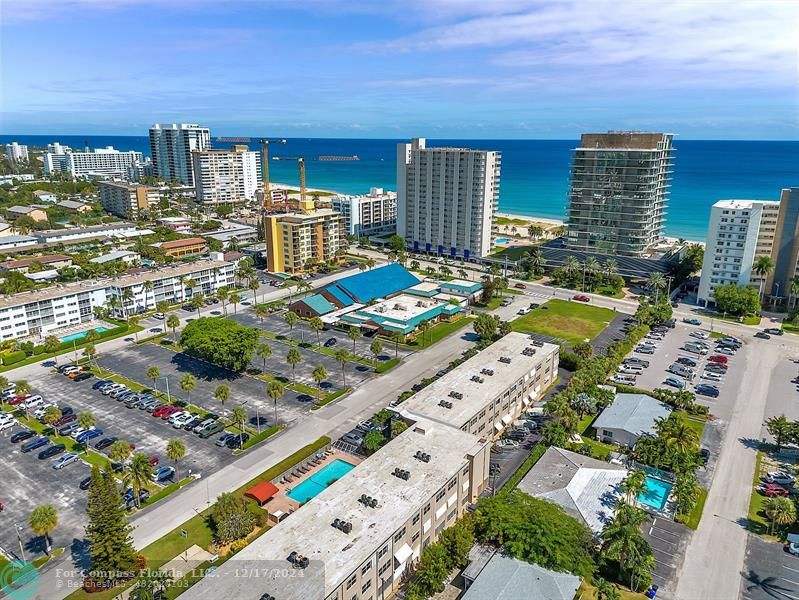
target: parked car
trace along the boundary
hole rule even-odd
[[[168,480],[173,478],[175,473],[175,468],[171,466],[162,466],[155,471],[152,476],[152,480],[157,483]]]
[[[174,419],[172,423],[173,428],[178,429],[182,429],[188,423],[195,419],[195,415],[187,412]]]
[[[697,362],[687,357],[681,357],[676,360],[677,363],[690,367],[695,367],[697,366]]]
[[[12,435],[10,439],[11,443],[18,443],[27,440],[31,438],[35,435],[35,432],[31,430],[23,430]]]
[[[687,352],[700,355],[704,355],[708,354],[708,349],[705,348],[698,345],[691,344],[687,342],[681,349]]]
[[[103,435],[103,431],[100,429],[90,429],[75,437],[76,441],[81,444],[85,444],[91,440]]]
[[[80,482],[79,487],[82,490],[88,490],[89,487],[91,483],[91,476],[85,478]]]
[[[80,428],[77,423],[77,422],[73,420],[66,425],[57,430],[60,436],[68,436],[72,435],[72,433]]]
[[[73,414],[69,414],[63,416],[55,422],[55,426],[60,427],[64,426],[77,420],[77,415]]]
[[[360,446],[364,442],[364,438],[359,432],[355,431],[351,431],[344,435],[341,439],[345,442],[356,446]]]
[[[761,331],[760,331],[756,333],[755,332],[754,337],[764,339],[770,339],[771,337],[768,333]]]
[[[215,421],[203,427],[198,433],[199,437],[203,439],[206,439],[224,430],[224,424],[219,421]]]
[[[336,345],[338,340],[334,337],[332,337],[327,339],[324,343],[324,347],[331,347]]]
[[[687,318],[683,318],[683,322],[687,324],[698,326],[702,324],[701,320],[700,320],[696,318],[689,318],[685,317]]]
[[[27,453],[40,448],[49,444],[50,440],[46,437],[39,437],[31,440],[23,444],[20,449],[23,453]]]
[[[685,382],[675,377],[670,376],[664,380],[664,384],[675,388],[682,389],[685,387]]]
[[[627,374],[615,374],[607,379],[608,381],[624,385],[635,385],[636,381],[636,376]]]
[[[236,437],[234,433],[227,432],[220,436],[219,438],[216,442],[216,446],[223,447],[227,444],[228,440]]]
[[[705,340],[709,338],[709,335],[705,332],[697,330],[694,330],[689,333],[690,336],[699,339]]]
[[[52,464],[53,469],[59,470],[79,460],[79,456],[74,453],[68,453],[54,460]]]
[[[241,433],[233,436],[233,437],[227,440],[226,444],[227,448],[233,449],[237,449],[241,447],[248,442],[250,438],[249,434],[245,433]]]
[[[691,379],[694,375],[694,371],[691,369],[681,364],[674,363],[668,367],[667,371],[681,377],[687,378]]]
[[[136,502],[134,492],[132,488],[128,488],[125,493],[122,497],[123,502],[128,509],[132,509],[137,505]],[[140,505],[150,499],[150,492],[145,488],[139,489],[138,498],[138,504]]]
[[[700,451],[700,458],[703,464],[707,464],[709,460],[710,456],[710,451],[706,448],[702,448]]]
[[[623,360],[623,364],[637,365],[646,368],[650,365],[649,361],[638,357],[630,357]]]
[[[203,421],[194,426],[192,430],[193,433],[200,433],[201,430],[208,426],[209,426],[215,422],[215,419],[210,418],[206,417]]]
[[[84,381],[93,377],[93,373],[86,371],[85,371],[76,375],[73,379],[73,381],[80,382],[80,381]]]
[[[639,375],[643,373],[643,367],[636,365],[626,365],[622,364],[618,369],[618,373],[626,374]]]
[[[590,302],[590,297],[587,296],[583,294],[577,294],[572,297],[573,300],[586,303]]]
[[[502,300],[501,305],[502,306],[508,306],[512,304],[513,300],[512,298],[506,298]]]
[[[767,483],[783,485],[794,485],[795,481],[795,477],[787,473],[780,471],[773,471],[767,473],[762,479]]]
[[[707,370],[703,373],[702,378],[714,381],[721,381],[722,377],[722,373],[716,373],[718,372],[708,371]]]
[[[172,418],[175,414],[184,412],[179,407],[171,406],[162,412],[160,416],[162,420],[168,420]]]
[[[181,419],[185,415],[190,413],[181,409],[179,409],[168,417],[167,421],[171,426],[177,420]]]
[[[715,398],[719,396],[719,389],[715,386],[707,384],[700,384],[695,387],[695,391],[697,394]]]
[[[102,450],[111,446],[115,442],[119,439],[115,437],[107,437],[100,440],[96,443],[94,447],[98,450]]]
[[[727,371],[723,365],[716,363],[712,363],[705,366],[705,372],[716,373],[720,375],[725,375]]]
[[[728,362],[728,357],[724,355],[713,355],[708,358],[709,363],[710,362],[717,363],[726,365]]]
[[[772,335],[782,336],[785,332],[780,328],[768,328],[763,331],[766,333]]]
[[[52,445],[41,451],[38,455],[38,459],[43,460],[48,458],[52,458],[62,453],[66,450],[66,446],[63,444],[59,444],[55,445]]]
[[[735,356],[736,352],[735,350],[729,347],[723,346],[721,347],[717,347],[716,350],[718,353],[723,354],[729,356]]]
[[[164,320],[165,318],[165,317],[164,313],[157,312],[153,314],[153,317],[159,320]]]
[[[109,385],[114,382],[110,380],[97,380],[92,386],[93,389],[98,390],[107,385]]]
[[[779,485],[773,484],[766,484],[759,487],[758,490],[760,493],[768,497],[785,497],[789,496],[789,491],[785,488]]]
[[[650,346],[646,346],[640,345],[635,348],[635,352],[645,354],[650,354],[650,355],[655,353],[655,348]]]

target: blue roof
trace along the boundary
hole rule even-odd
[[[332,284],[324,289],[344,307],[354,304],[354,300],[350,297],[340,288],[336,284]]]
[[[419,280],[399,263],[391,263],[385,266],[372,269],[337,281],[334,285],[342,289],[359,303],[367,303],[377,298],[391,295],[411,286],[418,284]]]
[[[323,315],[336,310],[336,307],[329,302],[329,301],[319,294],[313,294],[301,300],[319,315]]]

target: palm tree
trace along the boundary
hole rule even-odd
[[[310,320],[309,325],[312,330],[316,332],[318,345],[321,346],[320,332],[324,329],[324,324],[322,320],[318,317],[314,317]]]
[[[160,370],[156,365],[152,365],[147,368],[146,375],[153,383],[153,387],[157,392],[157,381],[160,376]]]
[[[244,425],[247,421],[248,416],[245,408],[239,405],[234,407],[231,413],[231,421],[233,425],[238,427],[240,432],[239,439],[239,449],[242,450],[243,441],[241,435],[244,431]]]
[[[675,417],[671,417],[664,419],[660,419],[656,424],[656,429],[659,436],[665,440],[666,446],[683,455],[694,452],[699,441],[697,431],[689,425],[682,419]]]
[[[462,279],[469,279],[469,273],[464,269],[459,267],[458,272],[458,276]]]
[[[452,273],[452,269],[445,265],[443,265],[439,267],[439,273],[445,277],[449,277]]]
[[[365,261],[366,266],[371,270],[375,265],[376,264],[374,259],[372,258],[367,258]]]
[[[600,265],[598,261],[593,257],[588,257],[585,261],[583,267],[584,271],[583,290],[585,292],[585,280],[587,274],[591,289],[593,289],[593,276],[600,270]]]
[[[617,273],[618,269],[618,265],[615,259],[610,258],[605,260],[604,267],[604,273],[606,276],[608,281]]]
[[[767,277],[767,275],[773,271],[775,264],[769,255],[763,255],[756,258],[751,270],[763,280]],[[762,299],[763,291],[763,281],[760,282],[760,294]]]
[[[278,400],[285,394],[285,386],[281,383],[277,381],[272,381],[267,384],[266,392],[268,397],[273,401],[274,409],[274,423],[276,426],[278,422],[277,405]]]
[[[84,429],[88,430],[95,426],[96,422],[96,417],[90,411],[86,411],[79,414],[77,418],[77,422],[78,426]],[[87,454],[88,450],[88,444],[84,444],[84,450]]]
[[[773,535],[774,525],[778,525],[781,527],[786,527],[794,523],[797,518],[797,513],[795,504],[793,500],[788,498],[773,497],[767,499],[764,504],[764,511],[766,515],[771,521],[771,531]]]
[[[196,381],[195,377],[188,373],[179,380],[179,385],[182,390],[187,393],[187,400],[190,404],[190,393],[195,389],[196,385]]]
[[[647,283],[648,287],[655,290],[655,303],[658,303],[659,294],[666,286],[666,282],[665,278],[663,274],[658,272],[654,272],[650,274]]]
[[[423,319],[418,326],[422,334],[422,346],[424,349],[426,338],[426,333],[431,327],[430,321],[426,319]]]
[[[268,316],[269,312],[266,306],[261,304],[257,304],[253,309],[255,316],[260,320],[262,324],[266,316]]]
[[[347,336],[351,339],[353,343],[352,352],[355,353],[356,340],[361,337],[361,333],[359,328],[355,326],[350,326],[347,331]]]
[[[231,305],[233,306],[234,310],[234,314],[238,313],[237,312],[237,305],[241,300],[241,296],[237,293],[231,293],[228,300]]]
[[[56,354],[61,346],[61,342],[57,336],[51,335],[46,337],[43,344],[45,353],[54,355],[53,357],[57,366],[58,363]]]
[[[205,305],[205,299],[203,293],[198,293],[192,295],[190,302],[191,306],[196,309],[198,318],[201,316],[200,309]]]
[[[601,549],[601,555],[612,560],[616,560],[624,571],[629,571],[629,567],[651,552],[646,541],[641,534],[640,527],[648,518],[645,512],[622,501],[618,501],[616,514],[613,518],[605,527],[601,533],[602,544]]]
[[[56,406],[51,406],[46,409],[42,419],[47,425],[54,426],[57,421],[63,416],[61,410]]]
[[[223,312],[226,317],[227,314],[226,307],[226,303],[228,299],[230,294],[230,289],[226,286],[222,286],[217,289],[216,293],[216,297],[219,299],[222,304]]]
[[[263,360],[263,372],[266,373],[266,367],[267,361],[272,355],[272,349],[270,345],[264,342],[261,342],[257,344],[255,351],[256,355]]]
[[[796,297],[799,296],[799,277],[796,276],[791,280],[789,288],[792,302],[791,303],[794,307],[796,304]]]
[[[169,311],[170,306],[169,302],[165,300],[161,300],[156,303],[156,312],[159,312],[165,314]]]
[[[302,356],[300,352],[297,348],[290,348],[287,353],[286,359],[287,363],[291,366],[292,370],[292,380],[296,383],[295,368],[302,360]]]
[[[180,327],[180,318],[174,314],[170,314],[166,320],[166,326],[172,330],[172,337],[175,338],[176,336],[176,330],[179,325]]]
[[[313,369],[312,374],[312,378],[317,384],[321,398],[323,391],[321,385],[328,375],[326,368],[322,364]]]
[[[120,439],[114,442],[109,448],[108,455],[111,460],[116,463],[123,463],[131,456],[131,448],[128,442]]]
[[[283,317],[285,322],[289,325],[290,329],[290,334],[293,338],[293,328],[297,323],[299,319],[298,315],[292,311],[288,311]]]
[[[133,291],[129,288],[126,288],[122,294],[122,305],[126,320],[129,316],[129,312],[128,305],[133,302],[134,296]]]
[[[152,475],[152,467],[149,457],[142,453],[135,453],[132,458],[128,469],[131,485],[134,491],[134,498],[137,507],[141,505],[139,497],[141,489],[145,488]]]
[[[627,503],[631,505],[635,505],[640,494],[644,492],[646,488],[646,473],[641,470],[635,470],[631,474],[621,482],[620,487],[621,491],[625,494]]]
[[[138,342],[138,333],[139,331],[137,327],[140,319],[141,318],[135,315],[128,316],[127,322],[129,327],[135,329],[134,334],[136,342]]]
[[[0,375],[0,394],[9,384],[9,380],[4,376]],[[5,402],[2,397],[1,395],[0,398],[0,408]]]
[[[15,383],[15,391],[16,395],[24,397],[30,394],[32,389],[29,383],[25,380],[20,380]]]
[[[564,269],[567,275],[571,277],[575,274],[580,267],[579,262],[576,257],[569,255],[571,256],[567,256],[564,262]]]
[[[370,346],[370,351],[375,357],[375,363],[376,365],[380,355],[383,351],[382,344],[379,339],[375,338],[372,342]]]
[[[176,481],[180,482],[179,471],[179,461],[185,456],[186,450],[185,444],[181,439],[177,438],[169,441],[167,445],[166,452],[167,457],[174,462],[176,471]]]
[[[148,307],[148,295],[152,292],[153,288],[153,284],[152,280],[147,280],[143,282],[142,287],[144,294],[144,308],[147,309]]]
[[[51,548],[49,534],[58,526],[58,516],[56,508],[50,504],[45,504],[35,508],[31,513],[29,517],[29,524],[31,529],[38,535],[43,535],[45,542],[45,553],[49,556]]]
[[[108,309],[111,314],[115,314],[116,310],[119,308],[120,302],[119,297],[115,295],[112,295],[107,298],[106,302]]]
[[[224,413],[224,404],[230,397],[230,389],[228,385],[224,384],[220,384],[215,388],[214,395],[215,399],[221,402],[223,411]]]
[[[253,292],[253,302],[257,305],[257,292],[260,286],[260,284],[257,278],[251,277],[248,282],[248,289]]]
[[[346,377],[345,368],[348,361],[348,353],[343,349],[338,349],[335,354],[335,360],[341,365],[342,371],[343,386],[346,388]]]
[[[543,255],[543,253],[540,247],[536,246],[529,251],[528,256],[529,263],[536,275],[538,275],[542,273],[546,265],[546,261]]]

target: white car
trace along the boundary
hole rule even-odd
[[[164,313],[157,312],[153,314],[153,317],[159,320],[164,320],[165,318],[165,317]]]
[[[41,419],[45,414],[48,408],[56,406],[55,404],[51,403],[45,403],[37,408],[32,414],[33,417],[37,419]]]
[[[173,421],[172,420],[173,428],[180,429],[195,417],[193,413],[186,412],[181,415]]]
[[[725,347],[720,347],[722,348],[717,348],[716,351],[720,354],[722,354],[730,356],[735,356],[736,352],[733,350],[729,348]]]
[[[773,471],[767,473],[765,477],[763,478],[765,482],[774,484],[783,485],[793,485],[796,481],[795,477],[792,476],[787,473],[780,471]]]
[[[705,371],[702,376],[703,379],[706,379],[716,381],[721,381],[722,379],[722,374],[706,371]]]
[[[78,454],[72,453],[68,453],[59,457],[52,461],[52,467],[57,470],[59,470],[68,465],[79,460]]]
[[[646,337],[651,339],[660,341],[661,340],[665,339],[665,337],[663,334],[655,332],[649,332]]]
[[[92,426],[87,429],[88,428],[79,427],[73,431],[70,435],[73,439],[77,439],[78,436],[83,433],[90,430],[94,430],[96,426]]]
[[[635,385],[636,381],[635,376],[627,374],[617,374],[610,377],[608,381],[624,385]]]
[[[695,330],[690,332],[690,336],[695,338],[705,340],[709,338],[709,336],[706,332],[697,330]]]
[[[9,421],[4,421],[0,422],[0,431],[4,431],[4,430],[12,428],[16,423],[16,421],[14,420],[7,420]]]
[[[24,405],[28,410],[42,406],[45,402],[41,395],[36,395],[31,397],[24,402]]]
[[[639,375],[643,373],[643,368],[639,366],[629,365],[622,365],[618,368],[618,372],[624,374],[628,374]]]
[[[184,415],[188,414],[190,414],[185,411],[179,411],[169,417],[168,421],[170,424],[174,424],[177,420],[183,417]]]

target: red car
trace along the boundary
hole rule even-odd
[[[161,417],[165,411],[166,411],[172,407],[168,405],[165,405],[158,408],[152,412],[152,416],[155,417]]]
[[[31,397],[30,393],[29,395],[21,396],[17,396],[9,400],[8,403],[10,405],[18,405],[20,404],[27,399]]]
[[[174,406],[169,406],[161,415],[161,419],[166,420],[170,418],[174,414],[182,411],[183,410],[179,408]]]
[[[789,495],[789,491],[783,487],[776,484],[766,484],[761,487],[761,493],[768,497],[786,497]]]
[[[586,302],[584,303],[590,302],[590,298],[587,296],[582,294],[578,294],[574,296],[573,295],[573,300],[581,302]]]
[[[728,357],[723,355],[712,355],[714,356],[710,356],[708,360],[711,362],[719,363],[725,366],[728,361]]]
[[[69,424],[77,419],[77,415],[73,414],[69,414],[71,415],[62,416],[55,424],[56,427],[60,427]]]

